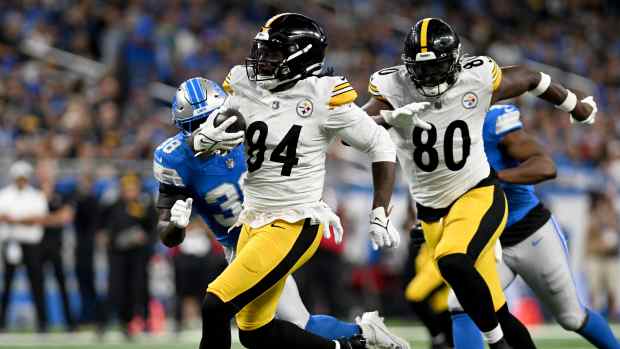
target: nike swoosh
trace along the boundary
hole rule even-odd
[[[381,222],[381,220],[377,218],[376,218],[370,223],[373,224],[377,225],[387,230],[388,224],[389,224],[389,220],[387,221],[385,225],[380,224]]]
[[[286,229],[285,227],[279,226],[274,223],[273,224],[272,222],[271,227],[273,227],[281,229]]]
[[[536,240],[532,241],[532,246],[536,246],[545,238],[543,237],[540,238]]]

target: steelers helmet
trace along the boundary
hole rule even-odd
[[[275,90],[281,88],[289,83],[297,81],[312,75],[318,75],[323,71],[325,52],[327,45],[327,36],[323,28],[313,19],[297,13],[281,13],[269,19],[255,37],[250,54],[246,59],[246,70],[249,80],[255,81],[257,85],[268,90]]]
[[[177,127],[187,134],[191,134],[195,130],[208,118],[211,113],[222,105],[227,97],[226,93],[216,82],[200,77],[194,77],[185,81],[179,86],[172,102],[172,120]]]
[[[405,39],[402,60],[411,79],[420,93],[428,97],[435,97],[441,95],[455,83],[460,70],[461,46],[459,38],[455,31],[445,22],[436,18],[426,18],[419,21],[413,26]]]

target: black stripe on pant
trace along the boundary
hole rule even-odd
[[[498,228],[501,224],[505,214],[506,206],[504,193],[498,185],[494,185],[493,198],[493,202],[485,214],[484,214],[472,239],[469,243],[467,249],[467,254],[472,260],[476,261],[482,251]]]
[[[312,225],[309,217],[304,222],[302,229],[297,239],[290,250],[285,257],[281,260],[279,264],[266,275],[255,285],[231,300],[229,303],[232,304],[239,310],[268,290],[288,273],[289,273],[297,262],[306,252],[310,248],[314,241],[318,232],[319,225]]]

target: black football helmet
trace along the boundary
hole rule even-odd
[[[268,20],[256,36],[249,56],[246,60],[246,71],[249,79],[265,89],[273,90],[306,77],[320,74],[323,69],[327,37],[324,30],[316,21],[298,13],[281,13]]]
[[[405,40],[403,49],[402,60],[406,67],[409,75],[419,92],[425,96],[434,97],[441,95],[456,82],[457,76],[460,71],[461,46],[459,38],[455,31],[445,22],[436,18],[426,18],[417,22],[411,29]]]

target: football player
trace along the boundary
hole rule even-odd
[[[580,334],[597,348],[612,349],[620,349],[620,345],[607,323],[601,315],[585,307],[578,297],[567,257],[566,241],[559,225],[545,206],[541,202],[535,193],[533,184],[554,178],[556,174],[554,162],[540,144],[530,135],[523,130],[519,109],[513,105],[493,105],[488,112],[483,126],[484,148],[491,166],[495,171],[508,200],[509,213],[507,225],[500,239],[503,250],[503,262],[499,270],[502,285],[505,290],[518,274],[550,310],[563,328]],[[485,346],[477,329],[468,316],[462,312],[456,298],[451,294],[450,301],[450,308],[453,313],[454,336],[457,349],[481,349]]]
[[[508,310],[495,264],[494,246],[506,223],[507,213],[506,199],[487,161],[482,140],[482,128],[486,112],[492,103],[529,92],[553,104],[569,114],[572,122],[593,123],[596,115],[596,104],[591,96],[581,99],[573,92],[552,81],[547,74],[534,71],[524,66],[499,67],[491,58],[485,56],[469,57],[463,56],[458,36],[448,24],[437,18],[426,18],[416,23],[405,39],[401,65],[381,70],[371,76],[369,88],[372,98],[364,107],[370,115],[377,115],[377,121],[393,126],[391,134],[397,144],[399,160],[409,181],[411,193],[416,202],[426,241],[433,250],[433,255],[442,276],[454,291],[464,309],[480,329],[491,348],[510,348],[507,342],[518,348],[533,348],[534,344],[526,329]],[[506,340],[502,328],[506,331]]]
[[[175,136],[166,140],[155,150],[154,163],[154,174],[159,183],[158,208],[160,212],[159,231],[162,242],[169,247],[182,243],[192,211],[196,212],[208,225],[224,248],[228,261],[232,258],[241,228],[233,226],[240,214],[243,202],[242,186],[247,170],[242,143],[242,133],[228,133],[224,131],[237,120],[231,117],[217,127],[203,128],[191,138],[192,132],[198,130],[198,126],[209,119],[213,121],[227,97],[226,93],[218,84],[203,78],[192,78],[181,84],[172,103],[173,122],[181,130]],[[379,327],[372,321],[377,315],[373,313],[364,314],[358,324],[342,322],[328,315],[310,315],[302,302],[294,279],[289,275],[278,308],[278,318],[293,323],[311,332],[329,339],[348,338],[361,334],[369,344],[387,347],[391,344],[390,335],[376,336],[386,330],[384,326]],[[338,218],[334,215],[329,220],[338,234],[341,229]],[[199,155],[194,150],[193,142],[200,142],[205,151]]]

